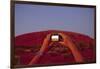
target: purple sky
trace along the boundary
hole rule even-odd
[[[81,33],[89,36],[93,38],[94,38],[94,8],[84,8],[80,7],[82,8],[76,7],[68,7],[52,6],[38,5],[22,4],[16,4],[15,7],[15,36],[20,35],[26,33],[39,31],[52,30],[58,30],[69,31]]]

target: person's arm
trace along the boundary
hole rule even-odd
[[[49,41],[51,35],[49,33],[44,40],[42,45],[39,51],[36,55],[36,56],[32,58],[32,59],[29,63],[28,65],[31,65],[36,63],[44,53],[47,48],[49,44],[50,39]]]
[[[60,42],[58,42],[69,48],[71,51],[74,57],[76,62],[79,63],[83,63],[84,61],[84,60],[80,52],[77,48],[75,44],[71,41],[70,37],[69,37],[66,35],[62,33],[59,34],[62,36],[62,37],[64,41]]]
[[[76,62],[79,63],[83,63],[84,61],[82,56],[80,52],[75,46],[73,43],[65,44],[67,43],[63,43],[59,42],[62,44],[70,49],[74,57]],[[68,46],[69,46],[70,47],[68,47]]]

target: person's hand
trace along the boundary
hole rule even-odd
[[[47,35],[44,39],[43,43],[48,42],[46,43],[50,42],[50,40],[51,34],[47,34]]]
[[[67,47],[69,47],[69,44],[73,42],[71,41],[70,37],[67,35],[63,33],[58,33],[62,37],[63,40],[62,41],[59,41],[60,44],[66,45]],[[67,45],[66,44],[67,44]]]

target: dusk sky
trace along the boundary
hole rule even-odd
[[[16,4],[15,7],[15,36],[27,33],[40,31],[53,30],[57,30],[70,31],[84,34],[89,36],[93,38],[94,38],[94,8],[84,8],[80,7],[82,8],[76,7],[70,7],[50,6],[40,5],[24,4]]]

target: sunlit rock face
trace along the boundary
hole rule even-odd
[[[72,42],[74,43],[76,47],[79,51],[83,57],[85,61],[84,63],[92,63],[96,61],[96,57],[95,40],[86,35],[81,34],[73,32],[63,31],[54,30],[50,30],[48,31],[34,32],[21,35],[15,37],[15,62],[16,60],[15,65],[19,66],[18,65],[20,66],[25,65],[27,66],[28,64],[32,59],[33,58],[37,55],[37,53],[40,49],[42,45],[44,39],[48,34],[53,33],[63,33],[70,37]],[[36,65],[41,64],[47,65],[60,64],[72,64],[74,63],[75,65],[75,60],[72,53],[70,49],[56,42],[60,41],[59,40],[59,36],[57,35],[53,35],[55,36],[51,36],[51,40],[55,42],[55,43],[47,47],[49,48],[45,51],[45,52],[37,62]]]

